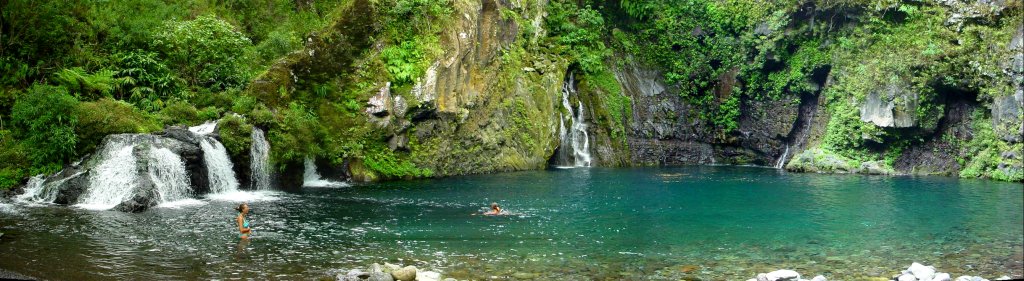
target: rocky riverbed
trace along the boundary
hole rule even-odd
[[[345,270],[341,269],[328,271],[327,276],[323,280],[352,281],[436,281],[487,280],[578,280],[574,277],[549,275],[520,271],[500,276],[496,275],[459,279],[448,277],[441,279],[444,275],[439,272],[421,270],[414,266],[404,266],[387,263],[381,264],[375,263],[364,269],[357,269]],[[914,262],[906,269],[898,272],[893,271],[892,277],[857,277],[832,275],[833,280],[851,280],[878,281],[987,281],[991,280],[979,276],[963,275],[953,279],[951,274],[939,271],[933,266],[926,266],[920,263]],[[646,276],[641,275],[623,274],[616,276],[590,277],[579,276],[579,280],[590,279],[613,280],[719,280],[709,276],[702,277],[687,274],[700,270],[700,266],[682,265],[671,269],[688,275],[674,276],[667,276],[663,274],[658,274]],[[794,270],[784,269],[764,273],[760,273],[746,281],[826,281],[831,280],[823,275],[816,275],[810,279]],[[1013,280],[1014,277],[1003,275],[992,280]]]

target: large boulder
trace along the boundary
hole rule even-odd
[[[90,175],[89,171],[79,171],[66,178],[63,178],[61,181],[55,182],[58,192],[54,202],[53,203],[65,205],[73,204],[77,202],[79,197],[88,189]]]
[[[416,280],[417,274],[417,268],[414,266],[407,266],[390,272],[392,276],[395,280],[402,281],[411,281]]]
[[[876,126],[890,128],[907,128],[917,126],[916,113],[918,105],[918,94],[910,89],[906,83],[887,83],[868,93],[863,101],[860,105],[860,117],[861,121],[875,124]]]
[[[826,150],[818,148],[812,148],[798,154],[786,165],[786,169],[790,171],[799,172],[828,173],[848,173],[854,171],[850,160],[842,156]]]

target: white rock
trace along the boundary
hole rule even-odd
[[[419,281],[436,281],[440,280],[441,274],[437,272],[427,271],[416,272],[416,280]]]
[[[408,266],[391,272],[392,276],[395,280],[404,281],[411,281],[416,280],[418,269],[414,266]]]
[[[765,277],[770,281],[775,281],[790,280],[799,279],[800,275],[796,272],[791,270],[787,270],[783,269],[784,270],[777,270],[766,274]]]
[[[818,275],[811,279],[811,281],[827,281],[827,280],[824,276]]]
[[[1007,276],[1004,275],[1004,276],[994,279],[997,280],[1011,280],[1014,278]]]
[[[936,273],[932,279],[932,281],[952,281],[951,276],[947,273]]]
[[[753,279],[749,279],[746,281],[759,281],[755,278],[751,278]]]
[[[756,278],[757,281],[768,281],[768,278],[767,278],[765,273],[761,273],[757,275]]]
[[[897,281],[917,281],[917,279],[914,275],[910,274],[902,274],[904,275],[900,275],[897,279]]]
[[[925,266],[919,263],[914,262],[908,269],[917,279],[927,281],[932,280],[936,272],[934,267],[930,266]]]

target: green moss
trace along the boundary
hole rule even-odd
[[[603,128],[609,128],[612,139],[619,142],[626,142],[626,130],[625,125],[628,119],[632,117],[632,102],[630,98],[622,93],[622,89],[615,77],[609,70],[604,70],[594,74],[585,74],[581,79],[580,85],[581,91],[595,93],[597,100],[602,104],[599,104],[598,112],[607,114],[607,116],[597,116]]]
[[[157,116],[161,123],[168,125],[187,125],[185,126],[194,125],[200,123],[205,119],[200,117],[199,112],[195,107],[187,102],[179,100],[176,100],[169,103],[161,110]]]
[[[394,179],[425,177],[429,177],[433,175],[433,170],[420,168],[406,158],[384,147],[374,147],[369,150],[367,155],[363,159],[364,166],[376,174],[385,178]]]
[[[251,136],[252,130],[252,126],[244,119],[235,115],[229,115],[219,120],[217,127],[221,142],[232,156],[237,157],[244,155],[248,152],[252,142]]]
[[[147,133],[162,130],[161,126],[155,117],[138,109],[127,102],[107,98],[96,101],[80,103],[76,108],[75,112],[78,122],[75,131],[80,140],[77,148],[83,151],[93,151],[100,143],[104,137],[110,134],[127,133]]]

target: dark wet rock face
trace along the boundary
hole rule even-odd
[[[148,158],[146,155],[147,148],[137,145],[134,149],[134,153],[139,162],[136,166],[137,168],[136,173],[141,176],[137,179],[134,194],[131,198],[115,206],[113,209],[117,211],[135,213],[142,212],[157,204],[159,196],[154,183],[150,176],[148,163],[145,163]]]
[[[632,162],[641,165],[708,164],[742,164],[773,165],[776,159],[783,154],[800,116],[801,108],[800,99],[793,97],[777,100],[765,100],[741,99],[741,113],[737,129],[726,136],[716,136],[710,124],[692,116],[693,108],[670,87],[663,84],[660,73],[636,64],[626,64],[615,71],[616,78],[622,86],[623,92],[633,100],[633,115],[629,120],[627,129],[629,151]]]
[[[89,171],[83,171],[77,172],[63,178],[63,181],[59,183],[55,188],[59,189],[54,203],[65,205],[77,203],[79,197],[85,192],[89,185]],[[69,171],[74,169],[65,169]]]
[[[971,114],[977,107],[975,103],[959,101],[948,105],[946,114],[941,122],[935,136],[928,139],[925,143],[911,146],[906,150],[894,161],[893,166],[896,172],[903,174],[938,175],[954,176],[962,168],[956,158],[964,156],[959,147],[943,139],[942,136],[959,140],[966,140],[972,137],[970,125],[972,123]]]

